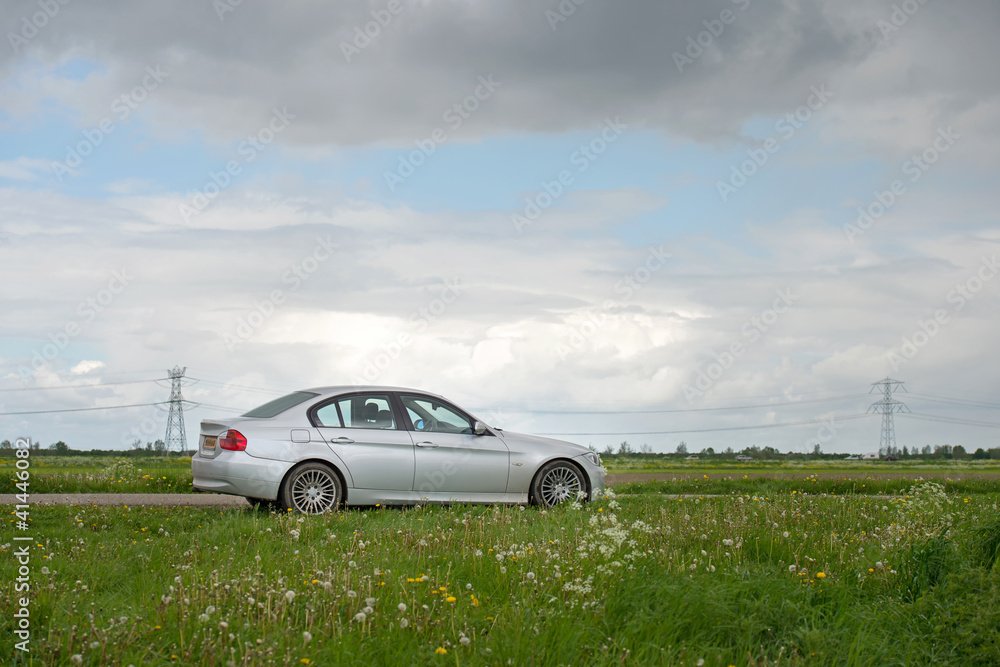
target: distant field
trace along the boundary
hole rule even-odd
[[[138,457],[118,458],[102,456],[37,456],[30,459],[30,493],[109,493],[118,492],[141,493],[190,493],[192,484],[191,463],[190,457]],[[17,493],[14,474],[14,459],[0,459],[0,468],[3,472],[0,482],[0,493]]]
[[[948,494],[926,482],[893,500],[860,495],[824,496],[812,493],[811,481],[799,480],[794,494],[766,497],[746,492],[719,498],[667,498],[647,493],[552,509],[460,506],[346,511],[308,517],[238,508],[34,507],[31,511],[30,603],[32,628],[31,665],[287,665],[671,665],[722,667],[729,665],[1000,665],[1000,493]],[[0,664],[13,664],[13,596],[0,596]],[[0,578],[13,582],[18,566],[9,541],[0,545]]]
[[[870,461],[828,460],[810,461],[755,461],[744,463],[731,460],[717,460],[709,459],[687,460],[631,458],[627,459],[608,458],[603,462],[610,473],[668,472],[672,473],[749,474],[777,473],[790,474],[806,474],[810,473],[829,474],[878,474],[887,472],[920,474],[932,472],[937,473],[968,473],[977,472],[993,474],[1000,474],[1000,460],[911,460],[892,462],[876,460]]]
[[[914,479],[940,479],[949,491],[960,493],[971,488],[1000,491],[1000,461],[955,461],[899,462],[865,461],[749,462],[700,460],[690,461],[654,461],[638,459],[607,459],[610,484],[633,486],[647,492],[678,493],[732,493],[738,488],[761,492],[789,492],[805,481],[814,492],[840,493],[891,494],[903,492]],[[103,456],[39,456],[31,459],[31,491],[35,493],[190,493],[192,484],[189,457],[138,457],[118,458]],[[15,493],[14,459],[0,459],[0,493]]]

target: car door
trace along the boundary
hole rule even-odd
[[[344,462],[355,488],[400,491],[411,491],[413,487],[414,469],[414,444],[394,408],[389,393],[360,392],[336,397],[320,405],[311,412],[313,422],[329,446]]]
[[[415,466],[414,491],[418,493],[453,493],[457,495],[472,493],[506,493],[509,468],[509,450],[501,439],[490,433],[479,435],[473,434],[473,419],[457,408],[435,397],[400,393],[399,398],[408,420],[414,444]]]

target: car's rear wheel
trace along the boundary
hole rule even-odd
[[[586,488],[582,472],[574,465],[566,461],[553,461],[543,466],[536,476],[531,488],[531,496],[534,503],[544,507],[552,507],[566,501],[576,500],[581,493],[586,493]]]
[[[343,499],[343,489],[340,479],[334,470],[325,464],[317,463],[305,463],[294,469],[287,477],[282,485],[280,499],[282,507],[292,509],[305,514],[318,514],[337,509]]]

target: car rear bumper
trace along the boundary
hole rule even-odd
[[[277,498],[280,484],[291,463],[266,459],[255,458],[241,451],[222,451],[214,458],[202,457],[200,453],[192,457],[193,490],[204,491],[272,500]]]

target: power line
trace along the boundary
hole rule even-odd
[[[825,402],[866,396],[866,394],[854,394],[822,399],[812,399],[774,403],[704,408],[674,409],[630,410],[552,410],[514,409],[500,408],[501,411],[517,412],[532,414],[591,414],[596,415],[619,414],[646,414],[679,413],[736,410],[775,407]],[[488,412],[490,408],[474,408],[473,411]]]
[[[699,429],[664,431],[630,432],[610,432],[592,433],[558,432],[539,433],[538,435],[598,436],[613,435],[664,435],[729,431],[775,428],[836,422],[869,417],[868,413],[863,414],[851,415],[826,419],[817,419],[805,421],[748,426],[722,427]]]
[[[191,378],[187,378],[193,380],[202,382],[208,384],[229,388],[234,388],[275,395],[284,395],[286,392],[234,384],[214,381],[205,379]]]
[[[912,413],[906,416],[921,420],[948,423],[961,425],[982,427],[991,428],[1000,428],[1000,423],[978,421],[976,420],[966,420],[941,416],[924,415],[919,413]]]
[[[73,385],[57,385],[42,387],[4,388],[0,390],[0,392],[40,391],[60,389],[97,388],[109,386],[155,382],[169,378],[155,378],[157,379],[111,382],[107,382]]]
[[[944,403],[962,405],[969,407],[985,408],[1000,409],[1000,404],[981,401],[974,401],[950,397],[936,396],[927,394],[915,393],[909,392],[910,396],[916,397],[920,400],[927,400]]]
[[[0,416],[31,415],[42,414],[49,414],[106,410],[165,405],[164,401],[157,403],[144,403],[127,405],[94,407],[84,408],[74,408],[50,410],[31,411],[9,412],[0,413]]]

